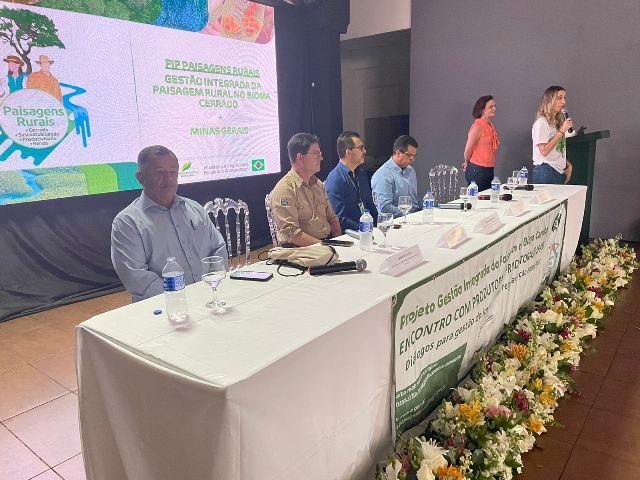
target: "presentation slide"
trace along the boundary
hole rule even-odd
[[[140,0],[133,2],[94,0],[32,0],[18,3],[0,2],[0,173],[0,205],[141,188],[135,177],[137,153],[146,146],[160,144],[172,149],[178,156],[180,184],[276,173],[280,171],[280,161],[275,39],[273,8],[244,0]]]

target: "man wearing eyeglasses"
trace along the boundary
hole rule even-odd
[[[394,217],[402,216],[402,211],[398,208],[399,196],[411,196],[412,204],[411,212],[420,210],[420,202],[417,192],[417,180],[416,173],[411,165],[417,156],[418,143],[414,138],[408,135],[402,135],[395,140],[391,158],[380,167],[374,174],[372,178],[372,184],[373,198],[379,213],[392,213]]]
[[[289,140],[287,147],[292,168],[274,187],[271,198],[272,210],[277,228],[278,241],[284,246],[306,246],[314,244],[328,237],[341,235],[341,227],[338,218],[334,212],[323,184],[315,175],[319,171],[322,160],[322,154],[317,136],[305,133],[297,133]]]
[[[337,138],[337,152],[340,160],[327,177],[325,185],[332,206],[338,217],[343,231],[347,229],[358,230],[360,217],[367,209],[372,216],[375,222],[377,218],[377,210],[373,201],[368,179],[364,171],[360,167],[364,162],[366,148],[359,134],[351,131],[345,131]]]

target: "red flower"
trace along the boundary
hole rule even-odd
[[[411,467],[410,462],[409,456],[408,455],[404,455],[402,458],[402,471],[405,471],[403,472],[408,473]]]
[[[517,335],[521,338],[526,342],[528,342],[531,338],[531,333],[522,329],[518,329],[520,330],[517,330]]]
[[[595,293],[596,297],[600,299],[602,298],[602,292],[600,288],[598,287],[589,287],[587,290]]]
[[[528,415],[529,411],[527,398],[523,391],[514,392],[512,397],[517,409],[526,415]]]

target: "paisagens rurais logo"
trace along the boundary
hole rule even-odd
[[[91,134],[89,114],[86,108],[75,103],[72,98],[86,93],[85,88],[59,81],[56,71],[60,61],[49,50],[53,48],[66,49],[58,34],[58,29],[50,17],[30,10],[1,7],[0,12],[0,41],[13,51],[2,59],[7,69],[6,77],[0,75],[0,144],[8,140],[9,145],[0,155],[0,162],[5,161],[18,151],[23,159],[33,158],[33,166],[39,166],[71,132],[75,131],[85,148]],[[33,54],[34,48],[43,53]]]

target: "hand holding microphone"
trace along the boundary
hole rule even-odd
[[[563,116],[564,114],[565,119],[561,128],[564,132],[573,133],[573,123],[571,118],[570,118],[568,110],[564,107],[562,110]]]

